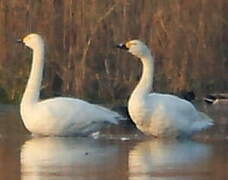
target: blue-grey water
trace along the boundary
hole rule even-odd
[[[95,139],[87,137],[33,137],[25,130],[19,114],[18,106],[8,105],[0,105],[0,180],[15,180],[19,179],[28,180],[41,180],[45,179],[50,180],[69,180],[73,179],[82,180],[123,180],[127,179],[132,180],[210,180],[222,180],[228,179],[228,111],[227,107],[221,106],[210,106],[199,104],[199,108],[211,116],[216,122],[215,127],[194,136],[192,140],[162,140],[144,137],[130,126],[111,129],[105,133],[101,138]]]

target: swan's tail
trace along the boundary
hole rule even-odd
[[[194,131],[198,131],[204,129],[209,128],[209,127],[214,125],[214,121],[208,116],[204,113],[203,112],[199,112],[200,119],[196,121],[195,122],[192,126],[192,130]]]
[[[96,107],[97,108],[102,111],[103,111],[103,115],[106,116],[106,120],[110,122],[111,123],[115,124],[119,124],[119,121],[126,120],[128,119],[124,117],[118,113],[111,110],[107,108],[95,105]]]

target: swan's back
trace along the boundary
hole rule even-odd
[[[79,99],[64,97],[59,97],[55,98],[44,100],[38,103],[38,106],[42,106],[42,108],[46,108],[51,112],[55,113],[56,114],[60,114],[64,115],[65,119],[67,117],[66,113],[71,114],[75,114],[80,120],[81,118],[79,117],[82,117],[82,119],[85,119],[91,116],[91,119],[95,120],[96,119],[99,121],[103,119],[108,121],[111,123],[118,124],[118,120],[123,118],[119,115],[119,114],[108,109],[94,104],[91,104],[85,101]]]

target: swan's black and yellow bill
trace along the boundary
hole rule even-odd
[[[16,42],[20,44],[24,44],[23,40],[21,39],[17,39]]]
[[[129,49],[126,45],[121,43],[121,44],[116,45],[116,47],[124,50],[129,50]]]

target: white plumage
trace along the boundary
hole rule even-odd
[[[207,116],[203,113],[197,111],[193,105],[189,102],[176,96],[171,95],[167,94],[151,93],[153,83],[154,61],[150,51],[145,44],[138,40],[133,40],[126,43],[118,45],[119,48],[126,49],[132,54],[140,59],[143,65],[143,72],[140,81],[135,89],[131,95],[128,104],[129,112],[132,119],[136,124],[137,127],[143,132],[148,135],[151,135],[159,137],[174,137],[178,136],[183,133],[188,135],[193,133],[194,131],[198,131],[211,125],[213,125],[213,121]]]
[[[102,128],[106,123],[118,124],[119,120],[124,119],[119,114],[103,107],[97,106],[84,101],[83,100],[65,97],[59,97],[40,101],[39,98],[41,84],[43,71],[44,61],[44,44],[43,40],[40,35],[36,34],[28,34],[22,41],[25,45],[33,50],[33,59],[32,66],[29,78],[21,103],[21,107],[20,112],[24,123],[27,129],[34,134],[52,136],[62,136],[83,135],[87,135]]]

